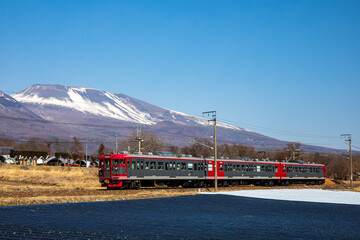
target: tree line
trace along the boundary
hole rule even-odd
[[[300,143],[289,143],[285,148],[277,150],[259,151],[253,147],[240,144],[225,144],[217,145],[218,158],[224,157],[226,158],[247,157],[255,159],[263,159],[283,161],[288,161],[301,160],[307,162],[311,162],[325,164],[327,168],[327,177],[344,180],[348,180],[350,175],[350,166],[348,156],[336,154],[316,153],[309,153],[302,151]],[[23,143],[17,143],[14,141],[7,139],[0,140],[0,146],[8,146],[16,148],[17,154],[22,151],[23,155],[30,154],[33,158],[34,152],[53,154],[57,157],[70,158],[76,160],[85,159],[84,147],[78,138],[73,137],[71,142],[61,142],[57,139],[52,141],[33,138]],[[214,143],[207,139],[195,139],[192,143],[187,146],[183,147],[167,144],[152,132],[146,131],[141,132],[141,152],[146,152],[165,151],[177,154],[182,154],[191,155],[195,157],[207,157],[214,156]],[[138,141],[134,140],[139,136],[134,131],[130,136],[118,142],[118,149],[127,151],[131,153],[138,152]],[[95,161],[101,155],[113,153],[114,149],[107,146],[103,142],[99,146],[88,155],[88,160]],[[353,155],[353,176],[357,176],[360,171],[360,155]]]

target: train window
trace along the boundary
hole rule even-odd
[[[194,163],[194,171],[195,171],[199,170],[197,168],[197,163]]]
[[[241,165],[238,164],[234,166],[234,171],[237,170],[235,171],[239,171],[237,172],[241,171]],[[235,168],[236,168],[237,169],[235,169]]]
[[[244,173],[245,169],[245,165],[241,165],[242,170]]]
[[[179,172],[180,168],[180,163],[177,163],[177,168],[176,168]]]
[[[283,172],[286,172],[286,166],[283,166]]]
[[[193,163],[189,163],[187,164],[188,170],[193,170]]]
[[[103,160],[99,160],[99,166],[103,166]]]
[[[131,167],[132,170],[136,169],[135,168],[135,162],[133,160]]]
[[[156,168],[156,163],[154,162],[150,162],[150,168],[151,170],[155,170]]]
[[[145,162],[145,169],[148,170],[149,170],[149,162]]]
[[[208,166],[208,171],[213,171],[213,166],[214,165],[210,164]]]
[[[186,170],[186,163],[181,163],[181,170]]]
[[[158,162],[158,169],[160,170],[164,170],[164,163],[162,162]]]
[[[127,167],[130,167],[130,160],[128,160],[127,163]]]
[[[169,163],[165,163],[165,170],[169,170]]]
[[[110,159],[105,159],[105,165],[110,165]]]
[[[136,164],[138,171],[140,168],[140,162],[137,162]]]
[[[261,166],[261,172],[265,172],[265,166]]]
[[[224,165],[222,164],[219,165],[219,170],[222,171],[224,171]]]
[[[275,166],[275,172],[278,172],[278,166]]]
[[[261,166],[256,166],[257,172],[261,172],[262,171]]]

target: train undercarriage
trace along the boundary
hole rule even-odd
[[[175,188],[179,187],[188,188],[197,188],[214,187],[214,180],[140,180],[130,180],[124,181],[114,180],[110,180],[109,184],[102,182],[102,186],[107,186],[108,189],[138,189],[142,187],[171,187]],[[269,187],[274,186],[287,186],[295,184],[317,185],[321,185],[325,183],[324,179],[305,179],[297,180],[299,179],[280,180],[251,179],[247,180],[218,180],[218,187],[231,187],[244,185],[265,186]]]

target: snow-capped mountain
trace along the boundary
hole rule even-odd
[[[136,129],[136,125],[141,124],[148,130],[156,134],[167,143],[183,146],[190,143],[189,138],[210,138],[213,134],[213,130],[206,119],[172,110],[159,107],[121,93],[116,94],[88,87],[70,87],[59,85],[43,85],[35,84],[11,96],[1,93],[0,98],[0,113],[3,117],[0,125],[1,135],[19,139],[27,139],[33,137],[38,137],[48,139],[68,139],[73,136],[94,141],[113,143],[116,137],[121,139],[129,136]],[[226,143],[235,143],[254,146],[259,149],[281,149],[288,143],[272,138],[235,126],[218,122],[217,138],[219,144]],[[309,146],[302,146],[309,151],[321,151],[325,148]]]
[[[106,118],[110,121],[122,121],[148,125],[155,125],[163,121],[168,121],[183,125],[198,125],[207,126],[209,122],[205,119],[176,111],[162,108],[122,94],[115,94],[87,87],[69,87],[58,85],[34,85],[11,96],[25,105],[37,114],[45,119],[50,120],[58,119],[59,110],[61,109],[61,114],[71,111],[71,120],[88,120],[87,118],[97,119],[98,118]],[[239,130],[244,130],[244,129],[224,123],[218,123],[219,127],[229,128]]]

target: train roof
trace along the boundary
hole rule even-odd
[[[207,158],[201,157],[194,157],[190,155],[181,154],[177,154],[168,152],[162,152],[148,153],[144,154],[140,153],[129,154],[125,152],[121,153],[129,157],[144,158],[154,158],[171,159],[178,158],[176,159],[195,160],[204,160],[213,161],[214,157]],[[323,166],[323,164],[319,164],[306,162],[301,160],[289,161],[278,161],[276,160],[274,161],[266,159],[253,159],[248,157],[244,157],[226,158],[222,157],[217,159],[217,161],[236,162],[250,162],[271,163],[275,164],[276,163],[285,163],[289,165],[304,165]]]

